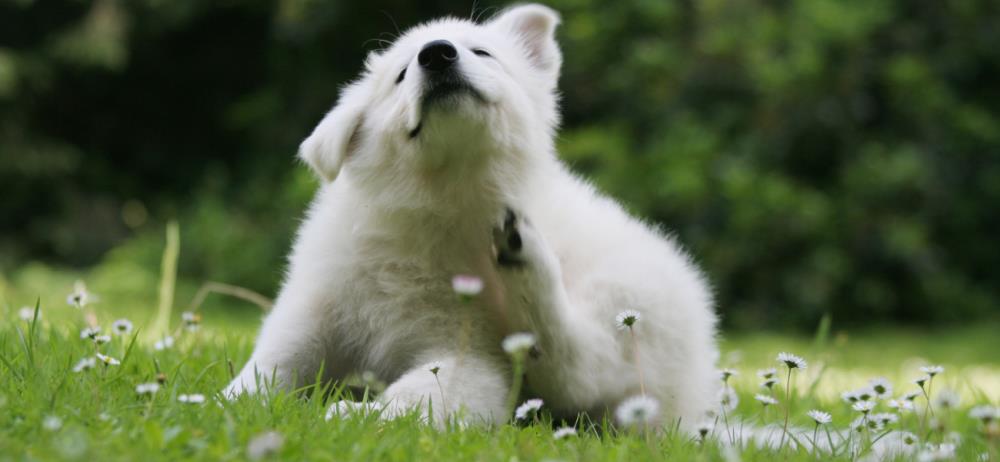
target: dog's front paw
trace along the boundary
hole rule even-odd
[[[511,209],[507,208],[499,223],[493,230],[493,238],[496,260],[497,264],[502,267],[514,268],[523,266],[525,262],[523,239],[519,228],[523,219]]]

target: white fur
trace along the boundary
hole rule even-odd
[[[345,88],[339,102],[302,145],[301,156],[327,183],[320,189],[298,234],[284,286],[273,311],[265,320],[251,359],[225,392],[230,395],[258,390],[260,377],[274,378],[280,389],[312,382],[322,362],[327,379],[337,380],[352,372],[371,371],[392,384],[379,399],[388,409],[403,410],[433,402],[437,421],[462,409],[468,421],[506,422],[504,405],[510,382],[510,364],[498,345],[512,331],[530,331],[538,336],[540,355],[527,363],[526,387],[552,411],[569,414],[585,411],[599,415],[640,390],[630,336],[615,327],[615,314],[629,308],[643,314],[635,329],[645,389],[660,401],[665,423],[694,424],[715,406],[717,391],[715,324],[711,295],[699,271],[673,240],[636,219],[567,170],[554,154],[553,139],[558,117],[556,86],[561,57],[553,35],[559,20],[557,13],[539,4],[511,8],[483,25],[457,19],[442,19],[409,30],[386,51],[370,55],[361,79]],[[459,48],[459,69],[482,97],[461,96],[430,108],[420,106],[425,76],[416,60],[423,43],[446,38]],[[492,233],[509,207],[518,213],[525,265],[519,268],[497,267]],[[471,304],[462,304],[449,285],[455,274],[474,274],[484,279],[486,288]],[[426,364],[439,361],[441,390]],[[476,47],[488,50],[493,58],[475,55]],[[396,85],[396,78],[406,66],[406,78]]]

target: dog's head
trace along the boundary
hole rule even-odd
[[[380,178],[387,182],[396,182],[417,172],[424,174],[447,171],[466,173],[495,159],[519,155],[524,152],[550,151],[553,130],[558,122],[555,90],[562,58],[553,34],[560,18],[554,11],[541,5],[526,5],[510,8],[485,23],[449,18],[411,28],[384,51],[369,54],[362,77],[342,90],[341,98],[300,147],[300,157],[323,179],[333,181],[342,169],[369,180]]]

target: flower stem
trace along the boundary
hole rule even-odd
[[[640,388],[641,395],[645,396],[646,392],[644,384],[644,379],[642,369],[640,363],[638,342],[633,327],[629,326],[630,335],[633,345],[634,364],[637,372]]]
[[[783,430],[781,441],[778,448],[783,448],[784,444],[785,438],[788,434],[789,413],[790,409],[790,392],[792,368],[789,366],[786,381],[786,390],[784,408],[785,406],[785,412]]]

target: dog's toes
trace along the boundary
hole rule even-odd
[[[523,243],[521,233],[519,229],[522,220],[512,209],[507,208],[499,226],[495,227],[493,231],[494,243],[496,251],[496,260],[499,266],[504,267],[518,267],[523,266],[525,262],[523,254]]]

